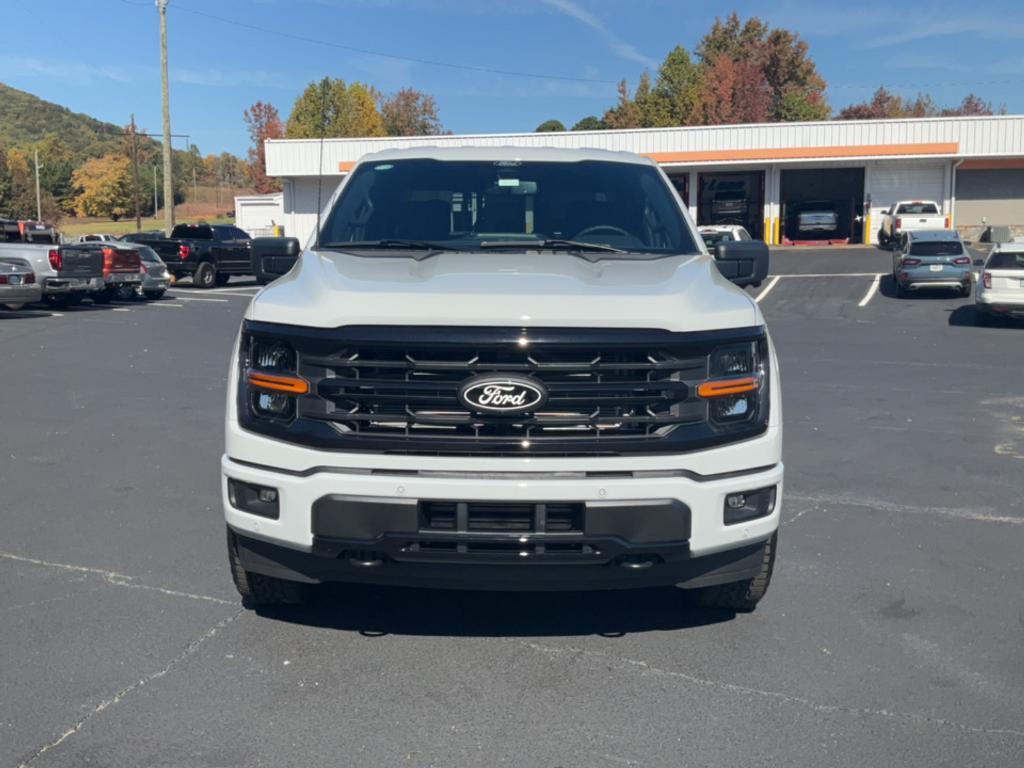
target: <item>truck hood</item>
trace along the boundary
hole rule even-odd
[[[443,253],[418,262],[404,255],[355,256],[347,253],[306,251],[295,269],[256,295],[246,316],[251,320],[330,329],[345,325],[416,325],[657,328],[679,332],[755,326],[762,322],[757,306],[748,295],[720,275],[711,257],[705,254],[646,260],[604,260],[593,262],[564,253]]]

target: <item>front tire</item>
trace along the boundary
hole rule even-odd
[[[206,289],[213,288],[216,284],[217,280],[217,276],[215,268],[213,264],[209,262],[202,262],[197,265],[196,270],[193,276],[193,285],[199,288]]]
[[[972,290],[972,286],[969,284],[965,284],[967,285],[962,286],[959,293],[961,297],[965,298],[971,296]]]
[[[306,602],[308,591],[307,585],[250,572],[242,566],[238,553],[236,535],[228,528],[227,533],[227,544],[231,574],[235,585],[246,606],[266,606],[297,605]]]
[[[145,291],[144,295],[147,300],[158,300],[162,298],[165,294],[165,290],[153,290],[149,291]]]
[[[760,573],[754,578],[736,582],[712,586],[701,589],[698,594],[699,603],[706,607],[728,610],[740,613],[752,612],[766,593],[772,579],[778,535],[777,532],[765,543]]]

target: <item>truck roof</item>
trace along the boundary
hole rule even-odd
[[[655,165],[652,160],[630,152],[582,148],[521,147],[505,146],[472,146],[452,147],[423,146],[401,149],[388,149],[364,155],[359,162],[377,162],[395,160],[427,159],[446,161],[510,161],[539,162],[566,162],[597,161]]]

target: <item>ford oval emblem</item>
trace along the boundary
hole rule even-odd
[[[516,414],[534,411],[542,406],[547,400],[548,393],[542,382],[526,377],[502,375],[498,374],[474,377],[465,382],[460,388],[458,394],[460,402],[471,411],[477,413]]]

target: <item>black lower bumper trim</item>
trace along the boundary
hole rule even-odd
[[[440,561],[395,560],[383,553],[342,549],[335,552],[336,541],[326,547],[319,541],[315,552],[303,552],[237,534],[238,553],[243,567],[252,572],[305,583],[342,582],[408,587],[469,590],[540,591],[641,588],[674,585],[692,588],[739,581],[757,576],[762,565],[764,542],[700,557],[693,557],[684,545],[666,545],[623,549],[622,556],[603,563],[580,561],[551,563],[538,556],[527,562],[490,562],[467,559]]]

